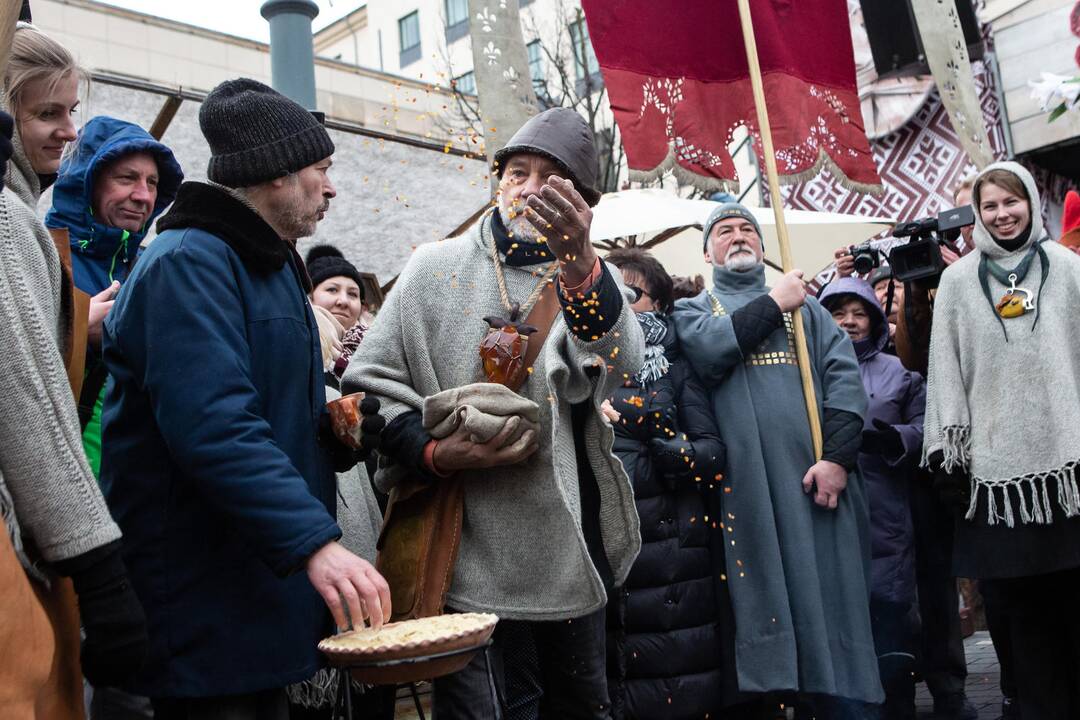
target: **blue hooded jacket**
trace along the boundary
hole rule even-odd
[[[68,229],[70,235],[74,284],[83,291],[93,296],[107,288],[113,280],[123,282],[133,265],[140,245],[154,219],[173,202],[184,175],[171,150],[136,124],[105,116],[98,116],[89,120],[80,132],[72,153],[62,164],[53,192],[53,204],[44,221],[48,227]],[[116,158],[136,152],[147,152],[154,156],[158,164],[159,182],[155,206],[144,227],[137,233],[103,225],[93,216],[93,183],[100,169]]]

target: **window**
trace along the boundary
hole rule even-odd
[[[472,70],[454,78],[453,82],[455,91],[465,95],[476,95],[476,89],[475,75]]]
[[[539,40],[534,40],[526,45],[529,66],[529,70],[534,90],[538,95],[541,94],[545,86],[544,65],[543,51]]]
[[[403,17],[398,20],[400,49],[400,65],[403,67],[419,59],[421,55],[421,47],[418,10]]]
[[[575,78],[580,81],[584,80],[588,76],[599,74],[599,65],[592,46],[584,19],[580,19],[570,24],[570,30],[574,54]],[[584,50],[584,57],[581,56]]]
[[[468,34],[468,0],[444,0],[446,23],[445,33],[447,43],[452,42]]]

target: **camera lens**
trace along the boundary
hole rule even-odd
[[[859,253],[853,256],[853,263],[855,272],[861,275],[867,274],[873,270],[875,266],[874,259],[869,253]]]

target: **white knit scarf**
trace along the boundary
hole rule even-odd
[[[980,256],[984,254],[1008,270],[1015,267],[1035,240],[1046,239],[1039,211],[1039,197],[1033,178],[1021,165],[1012,162],[991,164],[984,170],[1005,169],[1019,177],[1027,189],[1032,211],[1032,225],[1028,242],[1010,253],[998,245],[977,215],[973,237],[976,250],[953,264],[943,275],[935,304],[928,377],[923,464],[938,451],[943,452],[945,469],[968,471],[973,488],[966,518],[974,521],[983,498],[987,525],[1050,524],[1058,511],[1066,517],[1080,516],[1080,494],[1077,471],[1080,459],[1080,336],[1074,328],[1080,297],[1080,258],[1052,241],[1043,242],[1050,265],[1045,287],[1041,287],[1041,261],[1038,257],[1020,284],[1035,293],[1041,306],[1040,321],[1034,326],[1032,313],[1003,321],[1008,330],[1008,340],[980,286],[978,271]],[[991,296],[997,300],[1008,288],[990,277]]]

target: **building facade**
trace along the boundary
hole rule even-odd
[[[398,274],[417,245],[443,238],[489,199],[487,164],[451,137],[440,132],[437,118],[449,101],[447,93],[432,85],[321,57],[316,60],[317,104],[327,114],[329,130],[337,148],[331,176],[339,192],[315,237],[301,242],[301,252],[316,241],[336,244],[363,271],[373,272],[383,284]],[[244,76],[270,83],[269,45],[87,0],[33,0],[34,24],[66,46],[93,76],[77,123],[96,115],[111,115],[150,128],[170,97],[182,101],[161,140],[172,147],[189,180],[205,179],[209,152],[198,126],[198,108],[204,94],[225,79]],[[43,215],[51,202],[46,194],[38,209]]]

